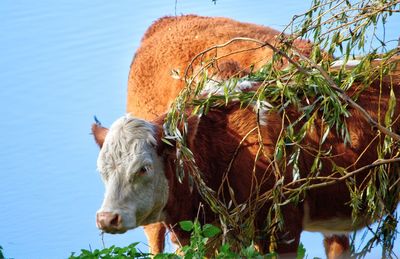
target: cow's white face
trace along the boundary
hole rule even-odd
[[[105,195],[103,203],[97,214],[97,226],[105,232],[114,233],[122,233],[138,226],[160,221],[164,218],[162,212],[167,202],[168,196],[168,183],[163,170],[162,158],[158,156],[155,147],[157,143],[155,137],[155,126],[148,122],[134,118],[129,115],[126,115],[115,122],[111,127],[106,136],[99,155],[97,163],[98,169],[105,184]]]

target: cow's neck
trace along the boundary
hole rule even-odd
[[[165,163],[165,173],[168,180],[169,188],[169,195],[167,204],[164,210],[166,219],[165,218],[165,223],[174,225],[179,222],[185,220],[191,220],[196,217],[198,206],[199,208],[200,199],[199,195],[195,187],[194,187],[192,191],[190,190],[188,180],[188,175],[185,176],[182,183],[179,182],[176,175],[175,165],[174,162],[175,158],[167,157]]]

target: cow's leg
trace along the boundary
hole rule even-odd
[[[282,208],[282,212],[284,221],[284,229],[280,230],[276,233],[276,240],[271,243],[272,240],[269,240],[259,246],[261,253],[268,253],[271,249],[275,250],[278,254],[280,258],[296,258],[298,246],[299,246],[302,229],[302,225],[303,213],[301,206],[286,205]]]
[[[166,228],[163,223],[153,223],[155,224],[151,224],[144,226],[144,230],[148,240],[150,253],[155,255],[156,254],[162,253],[164,249],[165,239]]]
[[[176,228],[170,228],[170,238],[173,244],[180,248],[182,247],[190,244],[190,233]]]
[[[280,258],[296,258],[298,247],[299,246],[302,229],[302,222],[297,220],[296,218],[289,218],[285,217],[285,230],[278,233],[277,248],[277,252]],[[301,218],[300,214],[298,218],[302,219]]]
[[[349,239],[347,235],[324,235],[324,245],[326,254],[328,259],[345,258],[349,258],[350,256],[350,248]]]

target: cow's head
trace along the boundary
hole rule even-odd
[[[92,126],[92,130],[95,140],[101,149],[98,157],[97,164],[98,169],[105,184],[105,195],[103,203],[97,214],[96,222],[99,229],[109,233],[123,233],[132,228],[162,220],[163,214],[162,212],[167,202],[168,196],[168,183],[163,170],[162,158],[157,154],[156,147],[157,143],[156,136],[156,125],[127,115],[114,122],[109,130],[97,123]]]

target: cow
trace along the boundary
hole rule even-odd
[[[276,45],[280,32],[268,27],[247,23],[239,22],[231,19],[219,17],[205,17],[194,15],[182,15],[184,16],[163,17],[152,24],[145,33],[136,52],[130,68],[128,83],[126,111],[137,117],[148,120],[152,120],[164,113],[185,85],[185,71],[196,55],[213,46],[223,44],[237,37],[254,39]],[[195,69],[200,66],[201,62],[213,59],[215,64],[211,67],[209,72],[221,80],[226,79],[233,75],[242,76],[249,73],[253,69],[258,69],[272,57],[274,51],[267,47],[260,48],[258,43],[243,40],[234,42],[225,46],[203,54],[201,59],[196,59],[192,65]],[[145,226],[144,229],[149,241],[150,252],[154,254],[162,252],[164,247],[165,226],[161,223]],[[309,41],[297,40],[293,44],[305,55],[309,55],[313,46]],[[177,72],[180,79],[172,76],[172,71]]]
[[[122,233],[142,225],[163,221],[182,244],[187,244],[190,235],[179,228],[178,222],[198,218],[202,224],[213,222],[219,219],[196,189],[192,189],[187,176],[181,184],[175,170],[177,160],[175,147],[162,142],[164,115],[150,121],[137,118],[129,114],[115,121],[109,130],[96,124],[92,128],[95,139],[101,148],[97,163],[98,169],[105,184],[106,191],[103,203],[97,214],[97,226],[108,233]],[[212,107],[208,113],[201,116],[190,115],[188,119],[187,143],[202,174],[204,182],[214,191],[231,189],[238,203],[245,202],[251,194],[254,162],[260,147],[260,133],[264,150],[263,156],[258,159],[255,168],[256,181],[260,183],[259,190],[260,195],[273,189],[276,184],[271,165],[280,132],[289,122],[298,119],[298,112],[295,107],[287,107],[285,120],[281,111],[271,110],[262,113],[263,118],[259,118],[251,106],[244,108],[235,100],[224,106]],[[352,219],[352,210],[349,204],[350,196],[349,190],[344,182],[339,181],[330,185],[305,191],[304,197],[296,203],[287,203],[281,207],[284,221],[284,229],[278,232],[278,239],[277,253],[292,256],[296,253],[302,231],[306,230],[327,233],[347,233],[361,228],[371,223],[374,219],[364,218],[354,223]],[[356,170],[371,164],[378,159],[377,147],[384,136],[376,136],[376,129],[370,125],[360,110],[349,106],[349,117],[345,118],[350,140],[346,145],[334,129],[327,135],[322,131],[321,116],[316,119],[312,130],[307,131],[301,144],[312,149],[332,150],[329,159],[322,159],[320,177],[331,175],[334,164],[340,167]],[[381,84],[378,79],[365,88],[360,82],[354,83],[348,92],[349,96],[356,95],[356,89],[364,89],[357,97],[357,102],[375,122],[384,117],[390,106],[391,83],[394,96],[400,96],[400,80],[387,80]],[[306,178],[311,169],[314,158],[303,148],[298,156],[300,178]],[[261,235],[266,235],[263,231],[268,210],[271,203],[267,202],[257,212],[254,225]],[[400,98],[396,98],[391,129],[394,132],[400,133]],[[268,251],[269,244],[267,236],[254,240],[262,252]],[[339,244],[348,242],[346,236],[335,236],[330,240],[324,241],[334,243],[333,250],[338,243],[339,250],[344,248]],[[354,179],[359,187],[368,175],[367,170],[360,172]],[[294,181],[291,170],[282,170],[286,182]],[[391,167],[390,174],[399,173],[397,167]],[[320,146],[320,139],[326,137],[326,141]],[[228,176],[223,174],[230,167]],[[204,211],[198,214],[200,205]],[[252,130],[258,127],[260,132]],[[345,241],[339,239],[344,237]]]

